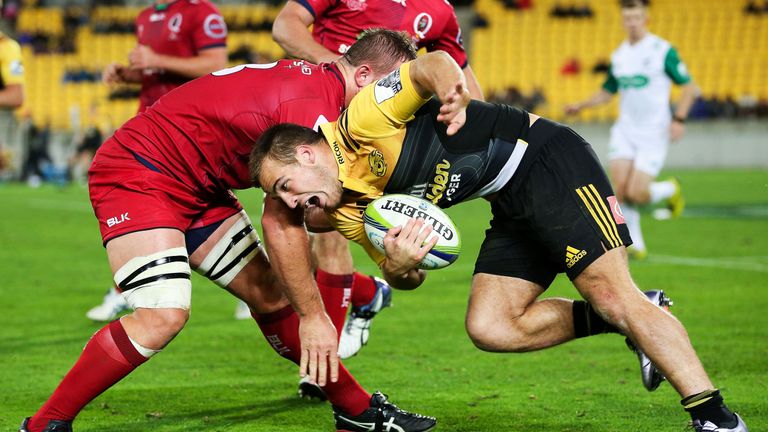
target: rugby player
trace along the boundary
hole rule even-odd
[[[679,182],[674,178],[663,181],[655,181],[663,166],[670,141],[679,140],[684,135],[686,118],[699,91],[674,47],[667,41],[649,32],[647,26],[649,19],[646,0],[621,0],[622,21],[628,38],[613,52],[608,76],[601,89],[586,101],[572,104],[565,107],[566,114],[576,114],[582,110],[609,102],[616,93],[620,93],[620,116],[611,129],[609,152],[609,167],[611,180],[618,200],[622,203],[623,215],[634,243],[628,250],[631,258],[644,259],[647,255],[647,249],[642,233],[638,206],[666,201],[673,217],[681,216],[685,204]],[[680,85],[682,90],[673,115],[669,108],[671,83]]]
[[[264,133],[251,154],[250,171],[255,183],[290,207],[314,208],[311,224],[320,226],[324,220],[348,238],[362,245],[394,288],[415,288],[425,281],[425,272],[415,267],[437,241],[422,219],[411,219],[405,226],[392,228],[384,239],[386,254],[379,253],[366,238],[362,215],[367,203],[385,194],[400,193],[423,197],[430,191],[435,204],[443,208],[481,196],[490,201],[493,218],[476,262],[466,320],[467,333],[478,348],[493,352],[524,352],[548,348],[577,338],[612,332],[624,334],[656,364],[680,395],[697,431],[748,431],[741,418],[729,410],[706,374],[680,321],[639,292],[629,273],[625,246],[632,243],[607,177],[589,144],[567,127],[511,106],[471,101],[460,68],[446,53],[434,52],[417,58],[359,92],[337,122],[321,125],[321,133],[296,125],[278,125]],[[556,298],[538,300],[559,272],[567,275],[585,301]],[[290,245],[273,243],[271,251],[290,250]],[[450,190],[440,181],[451,179]]]
[[[382,0],[352,1],[316,0],[291,0],[286,3],[275,20],[272,31],[273,38],[289,55],[316,63],[331,61],[345,53],[363,30],[372,27],[378,27],[404,31],[410,34],[415,45],[428,51],[441,50],[449,53],[462,68],[471,94],[474,99],[483,99],[482,91],[470,66],[463,44],[461,31],[453,7],[445,0],[402,1]],[[352,278],[351,313],[343,329],[339,344],[339,354],[342,359],[355,355],[368,340],[372,320],[379,311],[391,304],[391,289],[383,280],[355,272],[347,241],[335,231],[312,235],[312,246],[313,258],[319,267]],[[323,396],[317,390],[303,382],[299,384],[300,394]]]
[[[143,112],[164,94],[190,80],[226,67],[228,61],[226,44],[227,28],[224,20],[216,6],[206,0],[156,0],[154,4],[142,10],[135,21],[137,45],[128,55],[129,64],[111,63],[102,72],[102,81],[108,85],[128,83],[141,83],[138,112]],[[110,287],[100,304],[87,311],[86,316],[95,321],[111,321],[129,307],[116,287]]]
[[[246,302],[271,347],[280,355],[298,364],[301,373],[323,388],[333,406],[336,428],[350,432],[377,430],[385,423],[393,430],[420,432],[433,428],[436,419],[400,410],[378,391],[372,395],[365,391],[337,360],[337,333],[346,313],[342,289],[330,286],[319,292],[309,265],[308,239],[303,223],[303,208],[296,211],[275,200],[266,200],[262,222],[266,243],[285,240],[294,246],[268,258],[248,217],[230,190],[251,186],[247,163],[254,142],[264,130],[281,122],[291,121],[310,126],[336,117],[359,89],[416,55],[410,40],[397,32],[382,30],[367,33],[336,63],[316,65],[286,59],[269,64],[239,65],[192,81],[163,96],[147,110],[127,122],[99,149],[89,173],[90,196],[116,282],[134,312],[108,324],[93,336],[74,365],[45,404],[21,425],[20,432],[71,431],[74,418],[86,404],[159,352],[182,330],[188,318],[191,301],[190,275],[192,268]]]

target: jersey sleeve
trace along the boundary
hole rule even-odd
[[[361,214],[357,207],[349,205],[341,207],[329,215],[329,220],[336,230],[346,238],[362,246],[371,259],[380,267],[386,259],[386,256],[377,250],[371,243],[366,234]]]
[[[686,84],[691,81],[691,79],[686,66],[680,59],[676,50],[674,47],[670,47],[665,57],[664,67],[666,75],[675,83],[679,85]]]
[[[602,88],[610,93],[615,94],[618,90],[618,81],[613,72],[613,68],[611,64],[609,66],[605,82],[603,83]]]
[[[205,49],[219,47],[226,47],[227,36],[228,32],[226,24],[221,14],[215,6],[206,2],[202,2],[197,5],[195,25],[191,30],[191,39],[196,50],[200,51]]]
[[[7,40],[2,49],[0,49],[0,82],[3,86],[20,84],[24,84],[24,71],[20,46],[16,41],[11,40]]]
[[[367,142],[394,135],[409,121],[413,119],[416,111],[429,100],[421,97],[414,87],[409,74],[410,62],[403,64],[396,70],[374,83],[367,86],[354,97],[340,123],[341,127],[354,139]]]
[[[463,45],[462,34],[456,15],[451,8],[449,17],[445,27],[439,37],[434,43],[427,47],[428,51],[442,50],[448,53],[460,66],[463,70],[468,64],[468,58],[465,49]]]
[[[308,10],[313,16],[316,20],[320,16],[324,15],[326,11],[334,6],[339,0],[288,0],[291,1],[295,1],[300,4]]]

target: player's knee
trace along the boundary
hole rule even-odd
[[[184,327],[189,318],[189,311],[182,309],[167,309],[152,309],[152,326],[163,339],[169,340],[176,336]]]
[[[483,351],[492,352],[525,352],[530,350],[527,341],[527,337],[521,329],[514,325],[509,325],[505,322],[502,326],[500,320],[492,319],[488,317],[468,317],[465,324],[466,330],[475,347]]]
[[[647,188],[630,187],[625,190],[623,197],[624,201],[629,203],[638,205],[647,204],[650,200],[650,194]]]

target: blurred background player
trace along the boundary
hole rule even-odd
[[[141,11],[136,20],[137,46],[129,53],[128,64],[112,63],[105,68],[101,77],[105,84],[141,83],[138,112],[143,112],[164,94],[192,79],[227,67],[227,28],[224,20],[216,6],[206,0],[158,0],[152,5]],[[100,304],[90,309],[85,316],[95,321],[110,321],[127,308],[127,304],[115,287],[111,287]],[[241,302],[237,306],[236,315],[250,317],[247,306]]]
[[[685,132],[684,124],[698,91],[678,53],[669,42],[649,32],[647,27],[649,20],[646,0],[621,0],[622,21],[628,37],[613,53],[607,79],[600,90],[586,101],[565,106],[565,114],[576,114],[582,110],[609,102],[615,93],[620,92],[620,116],[611,129],[609,157],[610,176],[633,242],[628,251],[631,258],[642,259],[648,255],[641,229],[639,206],[666,200],[674,218],[683,212],[684,203],[679,182],[673,178],[658,182],[654,181],[662,168],[667,154],[669,142],[679,140]],[[670,117],[669,102],[672,82],[682,87],[682,94],[673,113]]]
[[[346,52],[364,29],[375,27],[405,31],[410,35],[415,45],[428,51],[441,50],[449,53],[462,68],[473,98],[483,100],[483,93],[469,64],[467,54],[462,43],[462,34],[453,7],[445,0],[404,1],[376,0],[348,2],[328,0],[289,0],[275,19],[272,31],[273,38],[289,55],[316,63],[333,61]],[[330,273],[351,277],[351,313],[340,338],[339,353],[341,358],[348,358],[356,354],[367,342],[372,319],[382,309],[391,304],[391,289],[383,280],[355,272],[352,258],[347,241],[336,231],[312,236],[313,258],[316,266]]]
[[[24,71],[20,46],[17,42],[0,31],[0,159],[5,159],[3,154],[8,151],[8,164],[11,172],[16,171],[16,175],[20,170],[22,157],[18,140],[16,122],[13,111],[24,103]],[[5,169],[4,162],[0,160],[0,170]],[[3,1],[0,0],[0,8],[2,8]]]

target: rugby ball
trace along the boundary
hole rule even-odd
[[[444,268],[458,259],[461,247],[460,235],[456,226],[446,213],[440,208],[428,201],[417,197],[401,194],[383,195],[366,206],[363,217],[366,235],[369,240],[376,249],[385,254],[384,238],[390,228],[398,226],[404,226],[412,218],[421,218],[433,227],[433,235],[438,235],[438,242],[417,267],[426,270]]]

